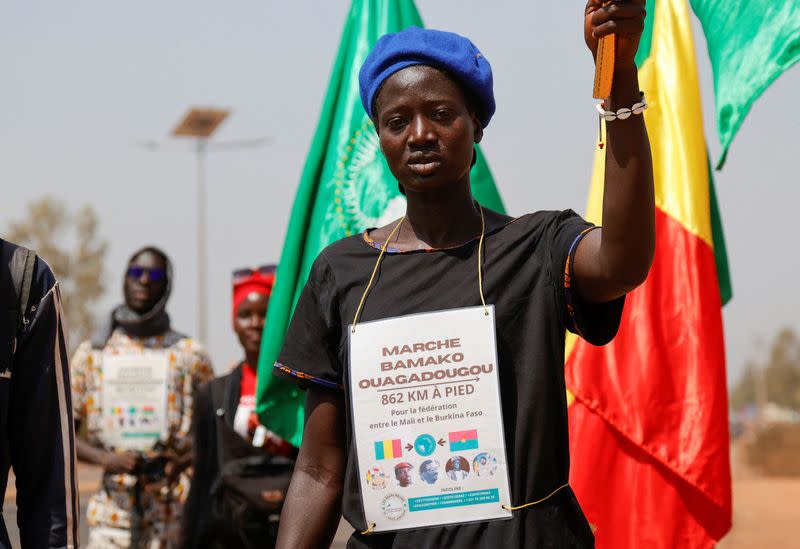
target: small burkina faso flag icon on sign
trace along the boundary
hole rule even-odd
[[[478,441],[477,430],[472,430],[458,431],[449,433],[450,452],[453,452],[478,449]]]
[[[390,459],[402,457],[402,445],[400,439],[394,439],[392,440],[376,441],[374,445],[375,449],[376,460]]]

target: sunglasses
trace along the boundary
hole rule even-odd
[[[129,278],[139,280],[145,273],[148,275],[148,279],[152,282],[162,282],[166,280],[167,275],[165,269],[154,268],[150,268],[135,266],[130,266],[127,271],[127,275]]]
[[[233,282],[235,284],[244,280],[252,276],[257,273],[264,275],[274,274],[276,271],[276,265],[272,264],[264,265],[254,268],[243,268],[235,270],[232,274]]]

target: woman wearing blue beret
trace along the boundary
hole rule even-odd
[[[381,37],[360,72],[361,99],[377,130],[382,152],[407,199],[406,217],[332,244],[318,256],[297,306],[274,372],[298,381],[307,391],[305,434],[281,520],[278,548],[327,548],[342,514],[355,529],[347,548],[495,548],[594,547],[593,534],[569,485],[569,455],[563,355],[565,328],[598,346],[609,342],[616,333],[626,294],[645,280],[655,251],[654,192],[649,143],[641,111],[647,106],[639,90],[635,57],[644,22],[644,0],[617,0],[609,4],[594,0],[587,3],[584,30],[587,44],[595,57],[600,37],[616,34],[613,88],[602,109],[608,124],[602,228],[594,227],[572,211],[541,211],[513,218],[480,207],[470,192],[470,169],[475,160],[474,144],[480,142],[495,110],[490,63],[468,39],[451,33],[413,28]],[[413,429],[401,428],[370,443],[368,456],[357,439],[366,421],[356,413],[358,384],[352,385],[357,327],[415,316],[422,324],[426,314],[484,309],[495,334],[503,453],[481,446],[496,435],[479,426],[449,434],[431,423],[419,428],[419,443],[407,438]],[[396,462],[447,461],[456,452],[475,467],[459,484],[441,474],[431,483],[369,483],[364,479],[385,478]],[[474,487],[501,485],[507,475],[508,499],[490,499],[498,492],[474,490],[481,498],[463,496]],[[464,343],[452,338],[435,345],[456,347]],[[487,512],[485,521],[471,514],[479,506]],[[435,501],[442,509],[434,513],[422,505]],[[425,492],[445,495],[415,499],[414,494]],[[415,519],[432,516],[423,524]],[[454,513],[468,520],[453,520]]]

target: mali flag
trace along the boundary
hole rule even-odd
[[[647,19],[637,59],[640,81],[651,108],[645,114],[653,155],[656,190],[656,256],[647,282],[629,296],[617,338],[605,348],[595,348],[571,336],[567,343],[566,360],[572,464],[570,479],[590,522],[594,524],[599,548],[630,548],[712,547],[731,527],[731,498],[726,387],[721,306],[732,296],[725,248],[703,131],[699,87],[687,0],[647,0]],[[753,102],[774,79],[800,59],[800,3],[795,0],[690,0],[703,26],[714,73],[719,137],[723,147],[722,164],[729,145]],[[587,216],[596,222],[601,220],[604,150],[597,154]]]
[[[257,409],[262,421],[267,427],[298,447],[302,436],[304,416],[304,396],[291,382],[272,376],[272,366],[279,352],[295,305],[313,263],[319,252],[334,241],[389,222],[405,214],[405,201],[379,149],[378,139],[371,122],[359,100],[358,73],[367,55],[380,36],[415,25],[422,26],[422,21],[412,0],[353,0],[345,25],[316,130],[300,181],[292,210],[268,311],[258,368]],[[472,168],[471,177],[474,197],[484,206],[502,212],[504,209],[487,164],[478,150],[477,164]]]
[[[730,295],[724,249],[704,135],[699,84],[687,0],[648,0],[646,26],[637,58],[640,82],[650,107],[645,114],[652,150],[655,182],[657,243],[654,262],[647,281],[628,296],[618,335],[607,347],[595,347],[573,337],[568,340],[565,371],[569,397],[571,466],[570,481],[595,532],[598,548],[710,548],[730,529],[732,514],[727,399],[722,317],[723,295]],[[605,151],[599,150],[596,159],[587,215],[593,222],[600,222]]]
[[[402,457],[402,445],[400,439],[394,439],[392,440],[376,441],[374,444],[375,454],[376,460],[392,459]]]

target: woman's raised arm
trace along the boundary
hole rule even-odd
[[[596,302],[610,301],[632,290],[646,279],[653,258],[655,246],[655,211],[653,173],[649,140],[642,115],[632,115],[625,119],[617,119],[606,124],[607,142],[603,204],[602,228],[587,235],[576,250],[574,273],[578,292],[585,299]],[[628,108],[641,101],[637,69],[634,60],[644,25],[644,0],[618,0],[603,8],[598,0],[592,0],[587,4],[585,22],[585,39],[592,53],[596,55],[597,41],[603,36],[615,33],[617,37],[613,88],[604,110],[615,111],[623,107]]]

